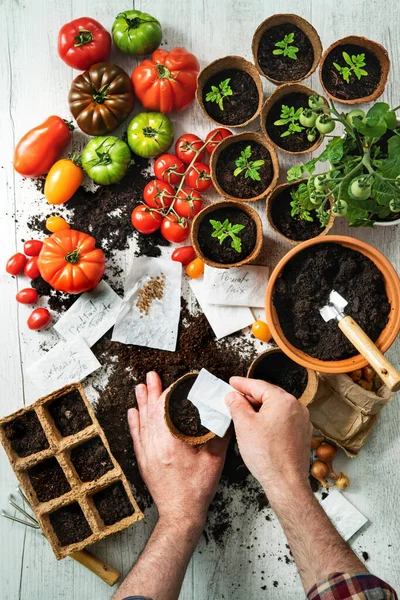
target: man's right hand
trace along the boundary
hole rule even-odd
[[[239,393],[233,392],[227,395],[226,399],[234,424],[240,452],[245,463],[251,472],[263,486],[272,503],[276,494],[293,485],[309,486],[308,477],[312,429],[307,408],[300,404],[296,398],[278,387],[263,381],[239,377],[231,377],[230,383]]]

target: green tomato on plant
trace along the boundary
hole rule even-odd
[[[84,170],[92,180],[101,185],[107,185],[115,183],[121,180],[125,175],[131,159],[131,153],[127,144],[120,139],[114,136],[99,136],[91,139],[82,152],[81,163]]]
[[[314,179],[314,185],[316,190],[319,191],[324,191],[329,188],[329,181],[330,181],[326,174],[320,174],[322,175],[317,175]]]
[[[320,96],[317,94],[313,94],[309,97],[308,102],[309,108],[314,111],[320,110],[324,104],[324,99]]]
[[[332,214],[337,217],[344,216],[347,214],[348,205],[346,201],[340,199],[335,201],[332,208]]]
[[[366,120],[366,114],[363,110],[359,109],[352,109],[346,116],[346,120],[349,125],[352,126],[354,125],[354,119],[356,118],[360,118],[364,123]]]
[[[299,117],[300,124],[307,128],[311,128],[314,127],[318,115],[312,110],[308,108],[305,108]]]
[[[371,194],[372,188],[368,181],[369,180],[368,176],[360,176],[362,177],[357,177],[351,181],[348,191],[351,198],[365,200],[369,198]]]
[[[144,158],[156,157],[166,152],[170,147],[173,141],[174,135],[174,131],[172,121],[165,115],[159,112],[144,112],[136,115],[131,121],[127,130],[127,140],[130,148],[135,154]]]
[[[124,53],[134,56],[141,56],[152,52],[159,47],[162,39],[162,30],[159,21],[147,13],[136,10],[128,10],[118,14],[114,22],[112,29],[112,35],[115,45]]]
[[[321,134],[325,135],[330,133],[334,130],[335,126],[335,122],[333,120],[329,115],[325,114],[321,114],[317,117],[315,125],[317,129]]]
[[[310,202],[312,203],[313,207],[314,209],[315,207],[316,206],[320,206],[322,203],[324,196],[324,195],[317,192],[318,191],[314,191],[310,193]]]
[[[309,130],[307,134],[307,138],[309,142],[314,142],[317,138],[317,132],[314,126],[313,128]]]
[[[389,206],[390,210],[395,213],[400,212],[400,199],[392,199],[391,201],[390,199]]]

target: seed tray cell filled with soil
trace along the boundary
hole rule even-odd
[[[28,476],[31,484],[35,492],[39,502],[46,502],[55,498],[57,498],[67,493],[72,489],[68,482],[63,470],[56,458],[53,457],[41,462],[28,470]]]
[[[257,111],[259,102],[259,95],[257,87],[251,75],[245,71],[240,69],[227,69],[217,73],[208,79],[203,88],[203,101],[205,109],[212,119],[222,124],[234,126],[244,123],[251,119]],[[209,99],[213,92],[212,87],[220,89],[225,84],[230,90],[228,95],[224,95],[221,102],[213,101]]]
[[[94,504],[99,514],[103,521],[105,526],[109,526],[130,516],[134,513],[134,509],[121,482],[117,482],[95,494],[92,497]]]
[[[86,482],[96,480],[103,476],[107,472],[113,469],[114,465],[108,452],[100,438],[97,437],[77,446],[71,450],[70,459],[81,481]]]
[[[272,352],[268,352],[261,357],[256,363],[251,371],[251,378],[259,379],[266,381],[283,389],[297,398],[301,397],[306,388],[308,379],[307,370],[293,361],[280,350]]]
[[[314,213],[312,222],[302,219],[297,216],[293,217],[291,214],[292,209],[291,204],[292,200],[291,191],[295,188],[291,187],[285,187],[271,202],[270,211],[269,215],[272,222],[276,229],[283,235],[291,240],[299,242],[316,237],[322,233],[324,229],[321,225],[319,219]]]
[[[84,540],[89,537],[92,533],[90,526],[79,504],[76,502],[61,508],[53,512],[49,515],[49,519],[58,540],[60,546],[67,546]]]
[[[193,437],[203,436],[209,433],[209,430],[201,424],[199,411],[187,397],[196,379],[195,374],[193,377],[189,377],[180,381],[172,391],[169,397],[169,413],[173,426],[181,433],[186,436]]]
[[[48,405],[48,409],[54,421],[55,425],[63,437],[73,435],[93,424],[92,420],[87,410],[80,394],[78,390],[73,390],[53,401]]]
[[[299,108],[308,109],[308,103],[309,95],[304,93],[294,92],[278,98],[268,112],[265,123],[265,127],[268,134],[271,139],[278,147],[290,152],[304,152],[316,144],[316,140],[310,141],[307,139],[308,131],[305,127],[301,132],[296,132],[286,136],[282,137],[282,134],[288,130],[289,125],[275,125],[275,122],[281,120],[282,106],[294,107],[295,113]],[[296,124],[301,126],[297,120]]]
[[[47,449],[50,447],[44,431],[36,413],[32,410],[22,415],[3,425],[3,431],[13,450],[19,457],[23,458]]]

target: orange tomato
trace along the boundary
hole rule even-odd
[[[53,215],[46,220],[46,224],[45,225],[48,230],[53,233],[64,230],[69,229],[70,229],[70,225],[63,218],[59,216]]]
[[[253,323],[251,330],[252,335],[256,338],[264,342],[268,342],[270,340],[272,336],[268,325],[264,321],[258,320]]]
[[[185,271],[187,275],[194,279],[195,279],[203,275],[204,271],[204,263],[200,258],[196,258],[190,262],[186,267]]]
[[[56,162],[51,168],[46,178],[44,189],[44,194],[49,204],[59,205],[68,201],[78,189],[83,180],[83,171],[76,163],[74,157],[71,159],[62,159]]]

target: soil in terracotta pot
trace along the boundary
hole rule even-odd
[[[109,454],[103,443],[99,437],[96,437],[72,449],[70,457],[73,465],[81,481],[84,482],[95,480],[101,477],[107,472],[113,468],[113,464]]]
[[[229,195],[235,198],[246,199],[255,197],[263,193],[269,186],[273,177],[273,169],[271,156],[268,150],[263,146],[254,141],[240,141],[242,142],[233,143],[226,147],[219,155],[216,166],[216,177],[221,188]],[[258,172],[260,177],[260,181],[254,180],[249,177],[245,178],[245,170],[235,177],[234,172],[237,167],[236,162],[241,157],[241,152],[245,150],[249,145],[251,149],[251,154],[249,161],[254,161],[263,160],[264,164],[260,166]]]
[[[82,541],[91,535],[92,531],[87,521],[79,504],[77,502],[58,509],[49,515],[50,522],[61,546],[65,546]]]
[[[9,441],[13,450],[18,456],[23,457],[29,456],[36,453],[49,448],[49,444],[44,431],[36,414],[34,411],[30,411],[3,425],[3,429],[6,437]]]
[[[55,400],[48,406],[49,411],[54,421],[57,428],[63,437],[66,437],[84,429],[93,423],[78,390],[73,390]]]
[[[277,229],[288,238],[295,241],[302,241],[313,238],[319,235],[324,229],[315,215],[313,223],[296,217],[291,216],[292,207],[290,205],[292,198],[290,192],[293,188],[285,188],[272,202],[270,214],[271,219]]]
[[[234,264],[248,257],[254,249],[256,242],[256,224],[245,212],[237,208],[226,207],[217,209],[207,214],[203,219],[200,224],[198,232],[198,242],[202,251],[207,258],[217,263],[224,264]],[[214,220],[222,223],[227,219],[232,225],[239,224],[244,225],[244,229],[236,234],[241,239],[241,251],[239,252],[231,247],[231,237],[226,238],[221,245],[219,240],[211,235],[215,230],[209,220]]]
[[[318,310],[326,305],[331,290],[334,289],[348,301],[345,313],[352,316],[374,342],[387,324],[390,307],[385,289],[384,278],[375,264],[361,253],[336,243],[321,244],[313,247],[307,248],[296,255],[284,268],[281,276],[276,283],[273,300],[284,335],[292,345],[313,357],[324,361],[343,360],[359,353],[342,333],[334,319],[325,323]]]
[[[239,69],[227,69],[213,75],[205,84],[203,90],[203,100],[204,106],[208,114],[215,120],[224,125],[239,125],[251,119],[257,110],[259,102],[259,96],[257,87],[252,77],[246,71]],[[222,111],[217,102],[210,101],[206,101],[206,96],[211,90],[212,86],[218,87],[220,83],[230,78],[229,86],[233,92],[232,95],[224,97]]]
[[[118,482],[102,490],[93,496],[93,500],[97,510],[105,525],[109,526],[125,518],[130,516],[134,513],[134,509],[121,482]]]
[[[300,398],[306,388],[308,379],[307,370],[302,366],[297,364],[288,357],[282,351],[277,351],[265,355],[256,365],[251,376],[252,378],[266,381],[283,389],[297,398]]]
[[[299,80],[305,77],[312,67],[314,59],[314,51],[310,40],[304,32],[298,27],[290,23],[282,23],[282,24],[271,27],[262,34],[259,44],[257,57],[259,64],[263,72],[269,77],[278,81],[287,82]],[[295,59],[281,55],[274,55],[272,51],[279,49],[274,45],[292,32],[294,35],[294,40],[290,45],[298,48]]]
[[[37,497],[40,502],[46,502],[54,498],[60,497],[70,491],[71,489],[70,485],[67,480],[63,470],[58,462],[56,458],[52,457],[40,463],[29,469],[28,474],[31,484],[36,493]]]
[[[187,398],[188,395],[197,377],[193,376],[182,381],[178,385],[173,391],[170,397],[169,404],[169,411],[171,420],[176,429],[185,435],[193,437],[206,435],[210,430],[201,425],[199,411]]]
[[[297,132],[287,136],[281,137],[284,132],[288,129],[288,125],[277,126],[273,124],[281,118],[282,104],[296,109],[301,108],[308,108],[308,95],[304,93],[295,93],[290,93],[278,99],[268,112],[265,125],[269,136],[276,145],[285,150],[292,152],[301,152],[305,151],[315,144],[318,138],[311,142],[307,139],[307,130],[305,127],[302,132]],[[297,120],[296,124],[300,124]]]
[[[381,68],[379,60],[375,55],[361,46],[349,44],[345,44],[336,47],[329,53],[324,62],[322,69],[322,79],[326,88],[330,94],[340,99],[347,100],[362,98],[370,95],[375,91],[379,83],[381,75]],[[347,52],[350,56],[354,55],[365,54],[365,60],[366,66],[362,67],[368,74],[359,80],[354,73],[351,73],[349,83],[345,81],[340,73],[335,67],[333,63],[337,63],[340,66],[346,66],[342,53]]]

